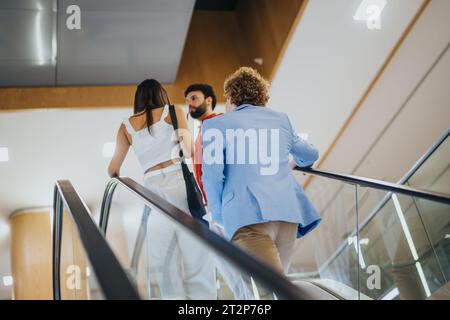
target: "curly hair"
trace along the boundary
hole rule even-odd
[[[265,106],[269,99],[269,82],[260,75],[257,70],[249,67],[241,67],[225,80],[224,87],[225,97],[231,99],[231,102],[237,106],[244,104],[249,104],[257,106]]]

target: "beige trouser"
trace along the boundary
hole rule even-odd
[[[296,238],[298,224],[280,221],[273,221],[246,226],[239,229],[232,238],[232,242],[246,251],[255,257],[258,258],[267,263],[276,270],[282,273],[287,273]]]

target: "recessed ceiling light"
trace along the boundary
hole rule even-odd
[[[107,142],[103,144],[103,149],[102,153],[103,157],[107,158],[111,158],[113,156],[115,148],[115,142]]]
[[[9,151],[8,147],[0,147],[0,162],[8,162],[9,160]]]
[[[3,278],[3,282],[4,286],[12,286],[13,282],[13,280],[12,276],[4,276]]]

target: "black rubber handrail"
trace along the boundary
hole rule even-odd
[[[55,300],[61,300],[61,294],[60,267],[63,218],[64,207],[66,207],[69,214],[72,219],[77,230],[83,246],[101,289],[105,298],[115,300],[140,300],[139,294],[128,278],[126,274],[98,227],[92,219],[88,209],[69,181],[65,180],[57,181],[54,189],[53,224],[53,292]]]
[[[197,238],[208,246],[216,253],[225,258],[238,268],[255,278],[258,281],[267,289],[273,291],[279,297],[283,299],[298,300],[309,299],[309,295],[303,290],[292,283],[284,276],[279,274],[269,266],[246,253],[210,230],[203,224],[195,220],[188,214],[184,212],[156,194],[131,179],[127,177],[118,177],[112,179],[106,187],[102,204],[100,220],[100,228],[106,235],[110,207],[114,191],[119,184],[124,187],[150,207],[156,207],[161,213],[166,215],[189,231]]]
[[[370,188],[392,192],[393,193],[406,195],[417,198],[443,203],[449,205],[450,203],[450,196],[440,193],[417,189],[394,183],[351,175],[336,173],[317,169],[296,167],[295,170],[317,176],[320,176],[343,182]]]

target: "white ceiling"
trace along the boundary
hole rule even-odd
[[[322,155],[327,149],[383,64],[424,0],[402,0],[388,1],[381,15],[381,30],[368,30],[365,21],[356,21],[352,19],[362,0],[331,1],[327,0],[311,0],[308,4],[305,12],[292,38],[272,85],[270,105],[274,108],[288,113],[295,128],[301,132],[308,133],[310,141],[316,145]]]

